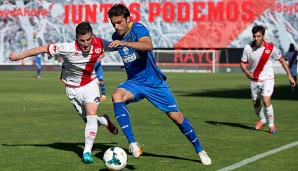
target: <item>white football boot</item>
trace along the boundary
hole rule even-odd
[[[134,158],[138,159],[142,154],[143,153],[142,151],[142,147],[139,143],[135,142],[134,142],[130,144],[129,147],[129,153],[133,153],[131,154],[135,157]]]
[[[198,154],[203,165],[211,165],[211,159],[210,158],[204,150],[198,153]]]

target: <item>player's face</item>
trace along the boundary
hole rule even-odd
[[[90,51],[92,43],[92,37],[91,33],[88,33],[84,35],[78,35],[77,37],[77,41],[79,46],[82,51],[82,52],[87,53]]]
[[[253,40],[255,44],[256,47],[260,47],[263,46],[264,38],[264,34],[263,36],[261,32],[258,32],[253,35]]]
[[[128,32],[128,26],[130,22],[130,17],[125,18],[122,16],[115,16],[110,18],[112,24],[116,31],[118,35],[123,36]]]

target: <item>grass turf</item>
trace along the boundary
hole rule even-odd
[[[272,135],[268,133],[268,128],[264,127],[261,131],[254,131],[250,129],[257,119],[252,108],[248,86],[249,82],[243,74],[236,73],[201,74],[197,73],[167,73],[169,84],[183,113],[192,123],[203,146],[213,161],[212,166],[205,166],[201,164],[192,146],[165,114],[157,109],[146,100],[128,106],[131,114],[131,121],[137,141],[143,145],[144,156],[137,160],[130,155],[128,157],[128,164],[125,170],[217,170],[254,156],[293,142],[298,141],[297,112],[298,90],[294,95],[290,93],[287,79],[285,75],[276,75],[275,91],[272,99],[275,115],[275,123],[278,129],[278,134]],[[121,131],[117,136],[110,134],[104,127],[100,127],[92,153],[96,164],[88,165],[81,163],[81,156],[84,144],[84,124],[65,95],[64,85],[59,80],[60,72],[42,72],[42,79],[35,79],[35,72],[27,71],[0,71],[0,137],[0,170],[63,170],[67,171],[82,170],[106,170],[102,161],[102,157],[105,150],[112,146],[118,146],[128,151],[128,147],[126,139]],[[298,168],[297,156],[298,146],[271,155],[237,169],[239,170],[294,170]],[[124,72],[105,72],[105,79],[108,100],[101,103],[98,114],[108,113],[116,124],[113,114],[113,108],[110,96],[116,86],[127,78]]]

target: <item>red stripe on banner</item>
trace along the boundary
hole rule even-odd
[[[239,1],[231,0],[223,0],[225,1],[218,1],[215,5],[219,5],[220,2],[224,3],[223,9],[217,10],[217,7],[212,7],[215,9],[204,16],[199,18],[198,24],[195,26],[178,41],[173,47],[176,48],[226,48],[233,41],[250,25],[264,13],[264,11],[270,8],[272,4],[274,4],[275,0],[269,0],[265,1],[259,0],[237,0]],[[238,13],[234,13],[228,10],[224,10],[227,8],[238,8]],[[210,8],[206,3],[204,9]],[[238,7],[239,8],[235,7],[235,3],[240,4]],[[220,14],[222,18],[218,17]]]
[[[289,64],[289,68],[291,68],[294,63],[294,60],[296,63],[297,57],[298,52],[296,51],[294,51],[292,58]]]
[[[103,51],[103,47],[101,39],[97,38],[92,38],[92,44],[93,48],[92,50],[91,57],[86,65],[84,70],[83,71],[82,80],[80,84],[80,86],[83,86],[87,84],[93,80],[93,78],[91,78],[91,75],[94,69],[94,67],[98,57],[102,55]]]
[[[253,76],[255,80],[258,80],[260,74],[263,70],[264,67],[268,60],[270,55],[272,52],[274,46],[273,45],[266,42],[264,42],[264,45],[265,47],[260,59],[257,66],[256,67],[256,68],[253,73]]]

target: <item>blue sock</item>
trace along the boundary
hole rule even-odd
[[[113,103],[115,116],[121,128],[127,139],[129,144],[133,142],[136,142],[131,126],[129,112],[127,108],[125,103],[123,102],[115,102],[117,103]]]
[[[203,147],[202,147],[196,134],[190,122],[187,118],[184,118],[184,119],[181,125],[178,125],[178,126],[180,130],[187,138],[193,145],[196,151],[196,153],[198,153],[202,151],[203,151]]]
[[[105,85],[102,81],[100,84],[101,90],[102,95],[105,95]]]
[[[38,69],[37,71],[37,75],[40,76],[41,70],[42,69]]]

